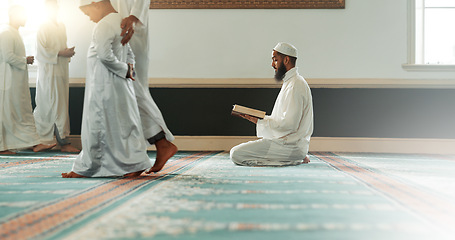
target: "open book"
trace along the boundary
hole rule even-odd
[[[231,113],[233,115],[238,115],[243,114],[248,115],[262,119],[265,117],[266,112],[250,108],[239,105],[235,104],[237,105],[234,105]]]

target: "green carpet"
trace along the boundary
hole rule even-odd
[[[62,179],[59,173],[69,171],[76,156],[55,152],[41,153],[21,152],[14,156],[0,156],[0,239],[196,239],[200,240],[209,239],[455,239],[455,159],[450,156],[390,154],[313,153],[309,156],[312,163],[293,167],[273,168],[254,168],[235,166],[229,159],[229,154],[224,152],[180,152],[169,161],[161,173],[131,179],[123,178]],[[154,152],[149,152],[150,158],[154,159]]]

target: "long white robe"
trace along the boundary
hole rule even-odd
[[[121,14],[123,18],[133,15],[137,17],[140,20],[141,24],[136,25],[134,34],[132,38],[129,42],[135,56],[136,64],[136,80],[134,84],[136,95],[138,105],[145,138],[148,139],[154,136],[163,130],[168,141],[174,141],[174,136],[167,127],[161,112],[150,94],[148,79],[149,55],[149,45],[150,39],[148,25],[148,18],[150,2],[149,0],[110,0],[115,9]]]
[[[93,31],[92,41],[87,56],[87,72],[81,136],[83,149],[74,162],[72,171],[84,176],[91,177],[121,176],[127,173],[148,169],[152,166],[147,154],[137,105],[132,80],[125,78],[128,68],[127,63],[134,63],[133,55],[128,44],[125,46],[121,46],[120,25],[122,18],[118,13],[111,13],[98,22]]]
[[[49,21],[41,25],[37,35],[37,50],[36,59],[38,62],[38,76],[36,86],[36,95],[35,99],[36,105],[34,113],[37,131],[43,143],[50,143],[54,142],[54,125],[56,126],[61,139],[65,139],[70,133],[69,114],[68,110],[69,94],[69,74],[68,72],[69,58],[59,57],[58,52],[67,48],[67,39],[65,26],[61,23]]]
[[[256,141],[252,141],[238,145],[231,149],[231,160],[238,165],[259,166],[279,166],[300,164],[307,154],[309,149],[310,140],[313,130],[313,110],[311,90],[303,77],[299,75],[297,67],[288,71],[285,75],[281,89],[277,98],[271,115],[259,120],[256,128],[258,137],[263,138]]]
[[[30,147],[39,144],[39,138],[36,132],[35,124],[32,112],[31,99],[28,79],[28,74],[25,49],[23,41],[18,31],[14,28],[8,25],[4,29],[0,30],[0,151]]]

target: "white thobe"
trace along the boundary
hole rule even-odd
[[[38,76],[36,86],[36,96],[35,98],[36,106],[34,110],[34,114],[37,130],[42,142],[49,143],[54,142],[54,126],[56,127],[61,139],[65,139],[70,133],[69,115],[68,111],[69,91],[69,74],[68,72],[69,58],[58,56],[58,52],[67,48],[67,39],[65,26],[61,23],[49,21],[40,26],[37,36],[37,50],[36,59],[38,62]]]
[[[129,42],[135,56],[136,64],[135,68],[136,74],[136,80],[134,83],[135,91],[145,138],[148,139],[154,136],[160,132],[164,131],[166,139],[170,141],[174,141],[174,136],[167,127],[161,112],[150,94],[148,78],[149,56],[149,45],[150,39],[148,25],[148,18],[150,2],[149,0],[110,0],[115,9],[121,14],[123,18],[133,15],[139,19],[140,23],[136,25],[134,34],[132,38]]]
[[[256,127],[257,135],[262,139],[241,144],[231,149],[231,158],[233,162],[239,165],[256,166],[274,166],[295,165],[300,164],[307,154],[309,149],[310,140],[313,130],[313,112],[311,91],[307,83],[303,77],[299,75],[297,67],[288,71],[285,75],[282,86],[274,105],[271,115],[259,120]]]
[[[76,159],[73,166],[72,171],[78,174],[89,177],[123,176],[124,174],[147,169],[151,167],[151,162],[147,154],[137,105],[132,80],[125,78],[128,70],[127,63],[134,63],[134,56],[128,44],[124,46],[120,42],[122,38],[120,24],[122,17],[117,13],[111,13],[98,22],[93,31],[92,41],[88,51],[87,60],[87,71],[81,136],[83,149]]]
[[[4,29],[0,30],[0,151],[11,149],[17,149],[29,147],[39,144],[39,138],[36,132],[35,124],[32,112],[31,99],[28,79],[28,71],[24,44],[18,30],[8,25]]]

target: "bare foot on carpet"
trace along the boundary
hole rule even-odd
[[[310,160],[308,156],[306,156],[303,161],[303,162],[301,163],[306,164],[310,163]]]
[[[87,177],[78,174],[72,171],[67,173],[62,173],[61,176],[62,174],[62,178],[85,178]]]
[[[0,155],[12,155],[16,154],[16,152],[8,151],[10,150],[6,150],[4,151],[0,151]]]
[[[154,164],[150,170],[146,171],[147,174],[160,171],[171,157],[175,155],[175,154],[178,150],[177,146],[167,140],[167,139],[163,138],[163,139],[157,141],[155,144],[157,151],[156,156],[156,160]]]
[[[61,151],[64,152],[75,153],[79,153],[80,151],[80,150],[74,147],[70,144],[66,144],[66,145],[61,146]]]
[[[127,177],[128,178],[133,177],[137,177],[141,175],[145,170],[141,170],[141,171],[134,172],[125,174],[124,176],[123,174],[123,177]]]
[[[35,152],[39,152],[43,151],[48,150],[56,146],[55,142],[54,144],[39,144],[33,147],[33,151]]]

